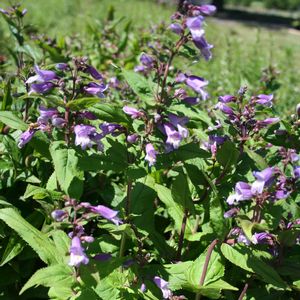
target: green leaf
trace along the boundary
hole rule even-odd
[[[155,184],[155,189],[157,193],[158,197],[165,205],[170,215],[174,221],[175,223],[175,227],[178,232],[181,230],[181,227],[184,214],[184,208],[175,201],[172,195],[172,193],[170,189],[164,186],[157,184]],[[192,234],[193,228],[188,218],[186,227],[185,234],[186,235]]]
[[[2,101],[1,109],[2,111],[6,111],[11,105],[13,100],[11,94],[11,80],[8,80],[4,88],[4,93]]]
[[[180,146],[178,149],[171,152],[167,154],[159,155],[157,165],[161,164],[163,166],[172,164],[175,162],[183,161],[187,161],[196,158],[209,158],[210,154],[206,151],[202,149],[201,149],[199,145],[194,143],[191,143]]]
[[[66,233],[64,231],[55,229],[51,232],[51,236],[53,240],[56,247],[57,251],[61,257],[63,257],[67,255],[69,251],[70,243],[70,239]]]
[[[50,151],[53,161],[55,171],[57,180],[58,180],[59,184],[64,192],[71,197],[78,199],[82,196],[83,188],[84,172],[78,168],[79,163],[79,159],[77,155],[75,150],[71,148],[65,148],[64,144],[60,142],[53,142],[50,147]]]
[[[258,275],[266,282],[272,284],[278,288],[287,289],[288,287],[286,283],[285,283],[274,269],[266,263],[260,259],[254,256],[254,254],[250,252],[250,250],[238,246],[234,247],[228,245],[228,244],[222,243],[221,248],[222,254],[232,263],[241,268],[247,271]]]
[[[229,231],[228,224],[228,219],[224,218],[224,210],[219,197],[216,193],[212,193],[209,204],[209,209],[210,223],[214,233],[217,236],[221,239],[225,238],[225,235],[228,234],[228,229]]]
[[[128,124],[129,120],[121,108],[117,106],[110,104],[97,104],[88,108],[88,111],[92,112],[97,118],[103,121],[110,122],[120,123],[124,123]]]
[[[211,119],[206,112],[199,109],[196,109],[189,106],[186,106],[182,104],[175,104],[170,107],[170,110],[176,114],[180,113],[190,119],[190,121],[194,121],[195,124],[199,124],[199,121],[209,126],[213,126]]]
[[[244,146],[244,150],[253,161],[258,168],[264,170],[262,169],[266,169],[268,166],[268,165],[264,158],[258,154],[254,151],[249,149],[248,147]]]
[[[24,248],[25,244],[25,243],[18,235],[14,234],[12,234],[6,247],[0,263],[0,265],[1,267],[10,261],[15,257],[21,253]]]
[[[203,286],[205,286],[223,277],[224,276],[225,268],[221,261],[221,256],[215,251],[213,251],[210,258]],[[200,255],[193,263],[191,266],[191,268],[186,271],[187,280],[190,285],[196,287],[200,287],[199,284],[206,258],[207,254],[207,251],[206,251]]]
[[[28,125],[19,118],[14,112],[10,111],[0,111],[0,121],[5,124],[14,129],[22,130],[23,131],[27,130],[28,126]]]
[[[57,251],[53,244],[46,235],[38,230],[25,220],[15,209],[11,208],[0,209],[0,219],[6,223],[10,227],[18,233],[22,239],[26,241],[33,250],[37,253],[41,260],[48,264],[54,264],[59,262],[62,258],[57,256]]]
[[[177,203],[183,207],[183,209],[188,209],[189,213],[194,213],[194,204],[191,197],[191,193],[189,188],[189,184],[187,180],[187,176],[183,173],[183,169],[176,177],[172,184],[171,190],[173,199],[174,199],[176,203]]]
[[[34,286],[43,285],[41,286],[50,287],[60,286],[63,287],[70,287],[72,286],[74,281],[74,277],[72,272],[72,268],[64,264],[58,264],[51,266],[37,270],[32,276],[26,283],[21,290],[20,293],[21,294],[28,289]]]
[[[182,287],[188,283],[187,281],[186,274],[185,274],[192,266],[194,262],[192,261],[187,261],[185,262],[181,262],[174,264],[169,264],[164,266],[169,274],[169,286],[172,291],[176,291],[177,290],[182,289]]]
[[[233,142],[229,141],[226,141],[220,148],[217,152],[216,159],[217,157],[218,162],[222,165],[224,169],[227,169],[236,164],[238,160],[240,152],[239,154],[239,152],[236,148]]]
[[[73,111],[79,111],[83,109],[86,109],[100,102],[100,99],[98,98],[92,97],[94,98],[91,97],[87,98],[82,98],[71,101],[68,102],[66,106],[70,108]]]
[[[138,95],[143,101],[147,102],[148,105],[155,105],[155,103],[153,93],[153,84],[149,81],[143,76],[133,71],[125,70],[123,70],[122,73],[124,77],[136,95]],[[151,103],[151,99],[152,101],[154,103]]]

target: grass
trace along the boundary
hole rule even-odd
[[[208,21],[207,38],[215,46],[214,53],[214,59],[210,62],[201,62],[190,66],[195,74],[200,75],[210,80],[210,92],[214,98],[219,94],[233,93],[242,85],[246,84],[254,91],[259,85],[259,81],[263,69],[273,65],[280,73],[278,77],[280,87],[276,93],[278,113],[287,112],[292,112],[299,99],[300,86],[299,82],[300,68],[300,54],[298,50],[300,46],[299,33],[291,32],[286,29],[261,27],[254,24],[248,25],[230,21],[223,21],[213,18]],[[114,5],[117,17],[125,16],[132,20],[135,28],[147,27],[162,21],[169,23],[169,18],[173,11],[172,7],[164,7],[156,5],[153,1],[141,0],[51,0],[45,1],[23,0],[22,5],[28,8],[28,15],[26,19],[37,27],[43,32],[52,37],[76,34],[82,35],[83,38],[88,38],[86,24],[96,24],[97,20],[104,18],[107,13],[109,6]],[[1,20],[0,31],[4,37],[1,42],[6,41],[6,27]],[[4,1],[1,7],[6,7],[8,1]]]

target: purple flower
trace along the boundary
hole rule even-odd
[[[201,16],[195,16],[197,17],[193,17],[187,18],[186,25],[190,31],[193,41],[195,41],[200,40],[200,39],[204,34],[204,29],[202,28],[202,24],[204,20],[205,19]]]
[[[203,35],[202,37],[196,40],[193,40],[194,43],[196,47],[200,50],[202,55],[207,61],[211,59],[212,58],[212,54],[210,50],[211,49],[213,48],[213,45],[209,44]]]
[[[28,10],[26,8],[24,9],[23,9],[21,14],[22,16],[22,17],[27,14]]]
[[[177,83],[181,83],[186,81],[187,77],[184,73],[178,73],[175,79],[175,80]]]
[[[114,88],[116,89],[120,88],[120,81],[116,78],[118,77],[112,77],[109,81],[109,86]]]
[[[67,63],[57,63],[59,64],[55,64],[57,65],[55,66],[58,70],[63,71],[67,70],[69,67]]]
[[[170,30],[174,33],[180,35],[184,32],[183,28],[180,24],[176,23],[172,23],[169,27]]]
[[[133,144],[138,140],[139,136],[138,134],[131,134],[133,135],[128,135],[127,138],[127,142]]]
[[[272,94],[270,95],[269,95],[262,94],[258,95],[256,99],[256,103],[269,107],[273,106],[272,105],[273,96]]]
[[[188,96],[186,92],[183,88],[178,88],[180,89],[176,89],[174,93],[174,97],[180,99],[186,98]]]
[[[63,210],[54,210],[51,214],[51,216],[55,221],[60,222],[67,216],[67,213]]]
[[[53,126],[57,128],[61,128],[65,126],[66,122],[64,118],[59,117],[55,116],[53,116],[51,120]]]
[[[55,79],[58,79],[58,77],[55,72],[47,70],[42,70],[36,65],[34,68],[36,75],[28,78],[26,82],[27,83],[29,84],[35,82],[41,83],[45,83],[51,81]]]
[[[111,221],[115,224],[117,225],[122,224],[122,222],[118,216],[117,218],[117,216],[119,212],[111,209],[107,207],[102,205],[97,205],[99,206],[91,206],[90,209],[93,212],[99,214],[104,218]]]
[[[297,180],[298,179],[300,178],[300,166],[295,166],[294,169],[294,176]]]
[[[227,140],[229,139],[225,136],[209,135],[209,144],[217,143],[215,144],[220,145],[221,145]]]
[[[224,213],[224,218],[231,218],[236,215],[239,211],[237,208],[233,208]]]
[[[6,10],[5,10],[2,8],[0,8],[0,12],[6,15],[10,15],[10,13]]]
[[[145,160],[148,161],[149,165],[149,166],[153,166],[156,162],[156,157],[157,153],[152,144],[150,143],[148,143],[145,148],[146,152]]]
[[[169,114],[168,117],[171,124],[175,127],[177,127],[177,129],[180,135],[184,138],[186,138],[188,136],[188,132],[187,128],[183,127],[185,124],[189,122],[189,118],[185,117],[178,117],[177,115],[173,114]]]
[[[105,122],[99,125],[99,126],[102,131],[102,135],[104,136],[110,134],[114,134],[116,130],[120,131],[124,129],[123,128],[121,125],[114,123],[109,123]]]
[[[100,98],[104,98],[105,97],[104,93],[107,89],[108,87],[109,86],[102,83],[100,84],[93,82],[92,82],[83,88],[85,92],[89,94],[94,95]]]
[[[101,261],[107,261],[111,259],[112,257],[112,255],[108,253],[101,253],[94,256],[95,261],[96,260]]]
[[[252,198],[253,194],[251,188],[251,187],[248,183],[242,182],[237,182],[235,188],[235,194],[230,195],[227,199],[226,202],[230,205],[232,205],[239,201],[248,200]]]
[[[21,134],[20,138],[19,139],[18,147],[21,148],[31,140],[34,135],[36,131],[33,129],[29,129],[27,130]]]
[[[145,66],[148,68],[152,68],[154,61],[152,57],[144,53],[143,53],[140,58],[140,62]]]
[[[103,78],[103,77],[94,67],[90,66],[88,66],[86,70],[86,72],[90,74],[94,79],[98,80],[102,80]]]
[[[136,72],[141,72],[142,73],[147,71],[146,67],[141,65],[139,65],[135,67],[134,70]]]
[[[207,85],[208,85],[208,81],[207,81],[202,78],[197,76],[191,75],[192,76],[187,76],[186,79],[185,83],[196,92],[201,95],[203,100],[205,100],[208,98],[208,94],[207,93],[203,88]]]
[[[75,145],[79,146],[79,144],[84,151],[87,148],[91,148],[93,144],[92,142],[96,140],[97,136],[96,130],[95,127],[81,124],[82,125],[76,125],[74,128],[75,136],[76,134],[75,141]]]
[[[163,124],[165,132],[167,136],[167,138],[166,143],[172,146],[174,150],[175,149],[178,149],[179,146],[181,141],[182,141],[183,137],[178,131],[176,131],[174,127],[169,123]]]
[[[84,249],[81,245],[81,242],[79,237],[78,236],[74,236],[72,239],[70,250],[70,258],[69,265],[72,266],[78,267],[82,264],[88,264],[89,260],[84,251]]]
[[[234,115],[234,113],[233,109],[229,106],[221,102],[218,102],[215,106],[216,109],[219,109],[224,113],[230,116]]]
[[[252,243],[255,244],[266,244],[273,245],[273,236],[271,234],[264,232],[260,233],[255,233],[252,237]]]
[[[237,241],[238,243],[242,243],[248,246],[251,244],[251,241],[247,238],[243,232],[242,230],[238,236]]]
[[[95,240],[95,238],[91,236],[83,236],[82,235],[81,240],[87,243],[93,243]]]
[[[157,286],[162,292],[163,296],[164,299],[168,299],[172,296],[172,292],[171,291],[168,287],[169,283],[163,279],[157,276],[155,276],[153,280],[154,282]]]
[[[215,13],[216,11],[216,6],[212,5],[200,5],[202,6],[197,6],[196,5],[195,10],[197,10],[203,14],[210,16],[211,15]]]
[[[147,289],[145,283],[142,283],[140,289],[140,290],[143,294],[146,290]]]
[[[272,181],[273,177],[273,172],[274,172],[273,168],[271,168],[269,167],[260,172],[254,171],[253,174],[256,179],[256,181],[252,184],[251,191],[254,194],[261,194],[265,186],[269,185]]]
[[[50,119],[58,114],[58,112],[56,108],[48,108],[41,106],[39,107],[40,117],[38,119],[38,123],[41,124],[47,124],[47,123]]]
[[[130,115],[132,119],[136,119],[141,118],[144,116],[144,113],[140,111],[135,108],[127,106],[125,106],[124,105],[123,110],[126,114]]]
[[[222,96],[219,96],[218,100],[220,101],[218,102],[227,103],[232,102],[236,100],[236,97],[232,95],[226,95]]]
[[[258,121],[257,124],[257,126],[261,128],[262,127],[263,127],[276,123],[280,121],[280,118],[266,118],[268,119]]]
[[[183,101],[190,105],[195,105],[199,103],[200,101],[201,100],[197,97],[186,97],[181,101]]]
[[[31,84],[29,94],[36,93],[40,94],[44,94],[48,92],[54,88],[55,86],[55,84],[51,82],[41,82],[43,83],[39,83]]]

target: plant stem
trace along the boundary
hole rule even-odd
[[[203,269],[199,283],[200,287],[204,284],[205,279],[207,272],[208,267],[212,252],[214,248],[218,242],[218,239],[215,239],[209,246],[207,252],[206,258],[205,261],[203,268]],[[200,300],[201,298],[201,294],[197,294],[195,300]]]
[[[173,49],[172,51],[168,61],[165,68],[164,72],[163,79],[161,87],[160,103],[163,103],[164,97],[164,93],[167,80],[169,72],[170,67],[174,58],[178,51],[181,46],[186,42],[187,38],[186,36],[182,36],[176,44],[174,51]]]
[[[177,261],[180,261],[181,259],[182,250],[184,238],[185,231],[186,225],[188,215],[188,211],[189,210],[185,209],[183,218],[182,223],[181,230],[178,243],[178,248],[176,258]]]
[[[248,287],[248,283],[246,283],[238,299],[238,300],[242,300],[244,297],[247,291]]]

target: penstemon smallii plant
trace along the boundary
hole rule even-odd
[[[39,39],[37,44],[51,53],[41,61],[36,59],[22,60],[15,78],[3,92],[4,109],[0,113],[1,131],[2,184],[3,198],[0,203],[1,234],[6,237],[1,265],[19,267],[19,259],[26,250],[29,263],[37,266],[18,281],[18,294],[34,298],[34,286],[45,286],[48,290],[36,288],[44,298],[57,299],[199,299],[242,299],[246,294],[248,298],[261,299],[270,296],[295,299],[299,286],[298,262],[300,213],[298,192],[300,175],[299,158],[299,108],[289,120],[281,120],[274,109],[276,96],[261,89],[253,96],[243,86],[233,95],[220,95],[217,101],[209,97],[209,80],[201,77],[201,66],[198,74],[190,73],[185,66],[196,60],[204,63],[212,59],[212,46],[205,38],[205,18],[216,11],[213,5],[196,6],[185,4],[184,13],[175,12],[168,25],[152,29],[153,39],[139,40],[142,49],[130,64],[126,63],[128,34],[122,44],[118,45],[111,10],[102,34],[94,31],[94,37],[103,36],[103,45],[97,47],[102,56],[96,69],[88,56],[75,56],[70,60],[70,52]],[[17,22],[24,14],[18,8],[0,10],[8,23]],[[114,72],[105,70],[113,60]],[[10,236],[9,227],[18,234]],[[136,49],[136,42],[128,48]]]

